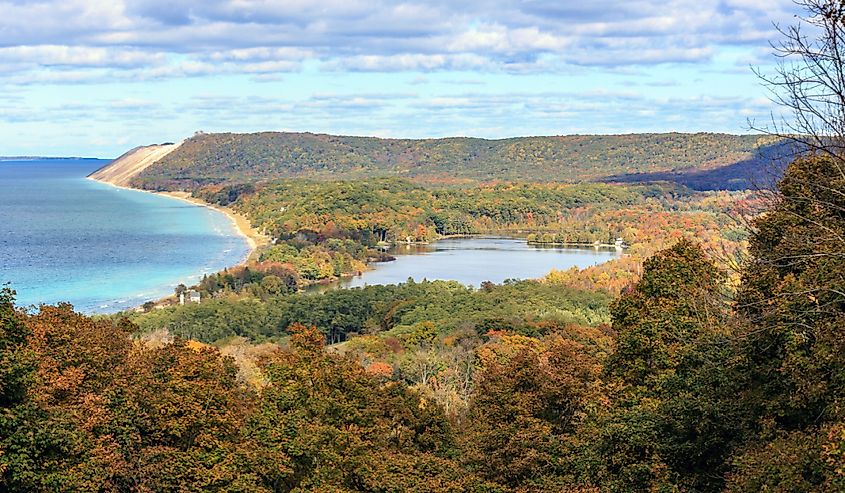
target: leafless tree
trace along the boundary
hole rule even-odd
[[[793,178],[793,187],[800,178],[804,191],[785,194],[775,191],[771,193],[770,210],[775,210],[775,205],[782,201],[797,207],[782,207],[778,209],[784,216],[796,219],[807,228],[805,233],[791,232],[790,242],[804,242],[807,248],[791,250],[781,255],[755,260],[783,269],[823,260],[830,263],[824,267],[836,281],[820,282],[817,287],[780,291],[777,296],[789,298],[810,297],[814,300],[828,300],[811,306],[812,312],[794,313],[790,323],[801,324],[821,315],[834,315],[840,310],[845,294],[839,288],[842,277],[836,266],[845,256],[845,232],[840,218],[845,216],[845,0],[794,0],[802,12],[792,26],[776,26],[782,40],[771,44],[779,63],[771,75],[756,69],[757,75],[769,89],[772,101],[784,110],[783,117],[772,117],[770,126],[751,128],[794,142],[799,152],[810,152],[825,159],[815,162],[823,164],[824,169],[805,172]],[[763,322],[757,321],[761,331],[769,329]],[[770,299],[762,299],[757,304],[770,303]]]
[[[778,118],[773,116],[769,127],[751,127],[797,144],[796,154],[809,151],[817,155],[828,157],[836,173],[845,180],[845,0],[793,0],[804,14],[796,15],[796,23],[787,27],[775,24],[782,40],[770,43],[779,61],[773,74],[766,74],[758,69],[754,71],[769,90],[772,101],[781,107],[785,114]],[[810,184],[822,195],[833,194],[838,197],[845,197],[845,191],[832,187],[831,183],[821,181]],[[840,207],[827,201],[818,205],[826,207]],[[774,194],[773,202],[784,197]],[[821,200],[809,196],[803,200]]]
[[[769,90],[772,101],[784,109],[786,114],[779,117],[772,116],[770,125],[761,127],[751,123],[752,129],[786,139],[795,143],[799,149],[831,156],[841,172],[845,170],[845,90],[845,15],[845,0],[794,0],[804,13],[796,16],[797,22],[787,27],[776,25],[782,39],[770,44],[779,60],[773,73],[768,74],[759,69],[754,71]]]

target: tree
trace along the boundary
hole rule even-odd
[[[254,401],[237,383],[235,365],[216,350],[179,341],[152,349],[132,342],[127,335],[136,328],[122,321],[116,324],[104,319],[95,320],[73,312],[70,305],[44,306],[37,315],[16,314],[29,333],[24,347],[35,355],[31,382],[24,397],[11,409],[0,408],[0,491],[178,491],[215,490],[261,492],[261,473],[270,462],[276,470],[284,464],[273,452],[247,446],[243,423]],[[2,303],[0,309],[5,324],[10,304]]]
[[[612,307],[613,328],[618,332],[617,348],[607,365],[608,374],[621,378],[626,385],[654,388],[669,374],[675,370],[683,358],[686,350],[701,336],[720,329],[726,315],[726,307],[722,295],[724,276],[704,254],[699,245],[688,240],[681,240],[669,249],[659,252],[644,262],[642,278],[632,289],[622,295]]]
[[[748,432],[762,439],[750,441],[734,460],[737,468],[728,485],[730,491],[830,491],[842,489],[841,428],[845,415],[842,404],[845,394],[845,345],[841,328],[845,325],[845,171],[845,1],[837,0],[802,0],[796,3],[805,10],[797,24],[781,30],[784,40],[774,47],[783,62],[774,76],[766,78],[775,98],[793,117],[777,126],[774,131],[812,151],[789,165],[772,199],[771,210],[756,219],[750,242],[751,259],[745,267],[736,309],[742,318],[739,350],[739,373],[748,379],[738,397],[749,410]]]
[[[738,302],[739,312],[749,320],[744,341],[744,351],[748,359],[748,370],[754,383],[752,399],[760,401],[760,414],[775,419],[778,425],[790,429],[801,428],[821,419],[845,416],[839,409],[841,399],[845,398],[845,344],[841,330],[845,323],[845,223],[845,176],[841,175],[829,157],[817,156],[796,160],[788,169],[779,187],[782,198],[773,210],[759,218],[750,245],[752,259],[745,272]]]
[[[27,392],[32,383],[37,364],[33,354],[26,344],[29,331],[23,320],[23,315],[15,310],[14,303],[15,292],[4,286],[0,291],[0,488],[14,484],[18,478],[27,473],[20,470],[22,464],[26,463],[32,451],[29,447],[19,445],[11,438],[14,433],[25,421],[24,414],[26,410]]]
[[[756,221],[750,245],[751,259],[745,270],[737,302],[738,312],[745,320],[740,340],[740,373],[748,379],[741,395],[743,405],[751,411],[747,429],[764,440],[750,443],[736,459],[737,472],[731,476],[729,487],[733,491],[753,491],[777,486],[785,491],[839,491],[843,485],[840,439],[834,433],[845,421],[845,340],[841,329],[845,326],[845,224],[845,179],[830,156],[819,155],[796,160],[788,168],[779,186],[781,197],[773,209]]]
[[[841,0],[796,0],[795,2],[804,12],[796,24],[785,27],[777,26],[783,40],[772,44],[776,56],[781,60],[774,74],[757,73],[761,80],[771,90],[772,99],[791,115],[772,120],[772,126],[761,130],[797,143],[800,150],[806,149],[833,158],[831,165],[843,172],[845,149],[845,3]]]
[[[35,363],[33,357],[26,344],[29,331],[23,320],[21,314],[17,312],[14,306],[15,292],[4,286],[0,291],[0,408],[8,408],[23,401],[25,397],[26,390],[31,381],[31,376],[35,368]]]
[[[731,493],[754,493],[762,491],[807,492],[822,492],[845,491],[845,474],[843,474],[841,458],[832,456],[829,451],[841,454],[842,438],[834,436],[841,433],[841,426],[833,427],[824,426],[803,432],[799,431],[785,432],[778,432],[769,438],[753,444],[742,454],[735,459],[736,470],[729,475],[725,491]]]
[[[264,289],[268,294],[273,295],[278,295],[287,292],[287,286],[285,286],[281,278],[277,276],[271,274],[263,277],[260,284],[262,289]]]
[[[589,409],[602,400],[598,385],[600,366],[581,344],[555,334],[533,348],[524,348],[504,360],[491,359],[481,375],[472,396],[462,438],[464,459],[468,467],[484,477],[515,489],[523,487],[528,491],[534,491],[540,483],[555,484],[553,491],[564,491],[574,487],[576,468],[575,436]]]
[[[718,491],[721,486],[720,473],[735,441],[739,409],[731,404],[732,395],[725,396],[732,383],[727,364],[731,348],[727,323],[728,307],[723,296],[724,276],[696,243],[683,239],[669,249],[659,252],[644,262],[642,279],[619,298],[612,308],[613,328],[618,334],[615,351],[608,360],[605,371],[614,385],[613,405],[607,414],[601,416],[595,431],[598,455],[601,459],[598,475],[601,482],[614,491],[684,488],[694,491]]]
[[[165,492],[208,490],[264,491],[260,487],[262,473],[272,461],[275,469],[284,468],[285,456],[254,448],[244,433],[246,419],[253,407],[253,397],[239,385],[236,377],[237,371],[231,358],[223,357],[217,349],[205,346],[189,345],[178,339],[173,343],[157,348],[135,348],[123,364],[122,370],[115,369],[126,381],[104,394],[110,398],[111,419],[99,425],[99,433],[116,438],[122,458],[109,458],[113,482],[122,490],[160,491]]]
[[[441,478],[460,483],[468,478],[463,474],[455,474],[458,466],[448,458],[452,447],[451,429],[440,408],[398,382],[386,382],[379,376],[369,374],[356,360],[324,352],[324,336],[317,328],[294,324],[291,328],[290,351],[279,351],[266,362],[265,368],[270,384],[263,390],[256,413],[248,425],[255,446],[262,450],[272,450],[289,458],[273,474],[265,477],[266,484],[272,484],[276,491],[392,491],[391,486],[409,482],[396,473],[407,466],[421,474],[414,478],[414,491],[427,491],[427,485],[437,485]],[[446,483],[430,491],[455,491]]]
[[[91,491],[96,483],[108,491],[112,485],[110,470],[118,448],[113,439],[99,434],[100,426],[108,420],[109,412],[103,395],[118,381],[124,381],[115,369],[121,367],[131,345],[127,335],[128,326],[102,320],[96,322],[87,317],[74,313],[70,305],[64,304],[54,307],[42,307],[39,314],[31,316],[19,315],[19,319],[27,326],[26,350],[34,354],[36,362],[24,401],[15,409],[15,428],[3,434],[4,459],[8,463],[3,485],[13,491]]]

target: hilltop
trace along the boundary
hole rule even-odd
[[[135,149],[98,174],[120,175],[120,181],[141,188],[155,190],[191,190],[207,185],[258,182],[282,178],[308,178],[320,180],[356,179],[385,176],[399,176],[426,183],[459,183],[497,181],[562,182],[603,181],[677,181],[693,188],[748,189],[754,177],[770,164],[777,144],[772,138],[758,136],[704,133],[690,134],[673,133],[661,134],[589,135],[514,138],[495,140],[461,137],[423,140],[340,136],[306,133],[263,132],[250,134],[198,134],[179,145],[162,149],[156,146]],[[139,160],[136,153],[150,153]]]

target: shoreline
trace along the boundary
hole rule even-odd
[[[242,237],[246,241],[249,248],[249,252],[243,260],[231,267],[245,265],[252,260],[259,247],[270,244],[270,238],[260,233],[254,229],[247,218],[236,212],[228,208],[208,203],[198,198],[194,197],[188,192],[163,192],[139,189],[115,184],[88,176],[86,179],[116,188],[138,192],[147,193],[167,197],[189,203],[196,206],[208,208],[224,214],[231,222],[237,235]]]
[[[225,215],[233,224],[238,235],[244,238],[249,246],[250,251],[245,260],[235,265],[243,265],[252,260],[259,247],[269,245],[270,241],[269,237],[260,233],[254,229],[248,219],[244,216],[226,207],[208,203],[200,199],[193,196],[188,192],[163,192],[147,191],[149,192],[158,195],[172,198],[217,211]],[[126,187],[131,190],[144,191],[137,189]]]
[[[230,209],[220,206],[211,204],[192,196],[187,192],[162,192],[132,188],[127,186],[119,185],[87,176],[86,179],[115,188],[157,195],[189,203],[195,206],[208,208],[223,214],[233,225],[235,233],[246,241],[249,251],[241,261],[228,267],[236,267],[247,266],[249,262],[254,261],[259,247],[270,244],[270,239],[253,228],[247,218]],[[148,300],[133,308],[136,309],[149,301],[153,301],[158,306],[165,304],[171,304],[177,299],[171,294],[156,299]]]

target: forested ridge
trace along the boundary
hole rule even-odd
[[[120,316],[94,319],[74,313],[70,306],[42,307],[34,313],[15,308],[13,293],[5,289],[0,298],[0,484],[7,491],[385,491],[567,492],[692,491],[842,491],[845,487],[845,353],[840,329],[845,321],[843,177],[832,158],[817,156],[797,160],[789,167],[766,213],[756,216],[738,285],[691,239],[682,239],[646,259],[639,279],[616,297],[544,281],[515,281],[473,290],[453,283],[427,282],[305,295],[267,291],[224,295],[209,304],[161,310],[127,319]],[[343,331],[346,342],[325,347]]]
[[[752,135],[703,134],[649,134],[528,137],[494,140],[473,138],[413,139],[388,139],[304,133],[263,132],[251,134],[198,134],[182,143],[177,149],[137,176],[132,183],[141,188],[157,190],[190,190],[206,185],[252,182],[280,178],[349,179],[389,176],[401,176],[432,183],[456,183],[491,180],[580,182],[610,177],[665,172],[717,169],[740,163],[751,163],[740,177],[730,177],[740,182],[716,184],[716,188],[749,188],[751,176],[763,176],[762,171],[772,160],[765,150],[773,145],[777,139]]]

